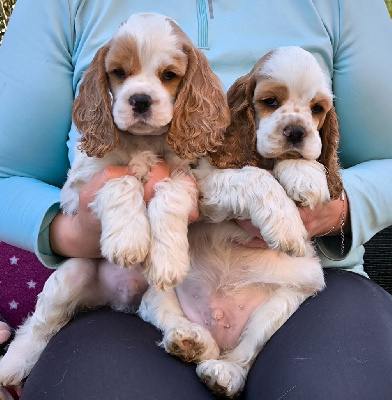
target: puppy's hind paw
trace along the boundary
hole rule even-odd
[[[201,380],[214,392],[219,395],[223,395],[229,397],[237,396],[243,389],[246,379],[246,373],[243,368],[234,363],[221,360],[209,360],[203,362],[198,365],[196,371]]]
[[[0,387],[0,400],[14,400],[14,398],[8,391],[8,390],[2,387]]]
[[[6,386],[4,387],[10,386],[14,387],[16,386],[20,386],[25,378],[27,377],[33,367],[22,363],[18,363],[18,359],[10,360],[5,357],[0,361],[0,386]],[[1,400],[3,399],[0,397]]]
[[[177,326],[169,330],[165,335],[162,341],[162,344],[167,352],[179,357],[186,362],[199,362],[205,360],[218,358],[220,353],[219,348],[208,330],[204,329],[197,324],[193,323],[189,323],[189,325],[183,325]]]

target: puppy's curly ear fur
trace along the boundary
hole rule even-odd
[[[225,136],[224,142],[217,153],[211,154],[211,163],[219,168],[240,168],[246,165],[259,165],[262,159],[256,151],[256,132],[255,111],[253,103],[253,98],[256,82],[254,76],[255,67],[250,73],[236,80],[227,93],[227,98],[231,115],[231,121]]]
[[[107,74],[105,68],[105,58],[109,49],[109,43],[98,51],[90,65],[87,69],[84,74],[83,80],[80,86],[79,94],[73,104],[73,120],[77,129],[81,134],[79,149],[85,152],[88,156],[101,158],[108,152],[114,149],[118,142],[118,132],[113,120],[110,94]]]
[[[343,184],[339,172],[340,167],[338,157],[339,135],[339,131],[337,115],[334,107],[333,106],[327,114],[323,125],[320,130],[320,135],[322,143],[322,149],[319,162],[324,165],[327,171],[327,180],[330,193],[331,199],[338,199],[342,192],[343,188]]]
[[[188,63],[186,73],[178,92],[174,106],[172,121],[168,133],[168,143],[179,157],[191,159],[205,155],[209,152],[216,152],[222,144],[224,134],[230,120],[230,115],[225,95],[218,78],[212,71],[205,56],[189,42],[185,42],[184,50],[188,57]]]

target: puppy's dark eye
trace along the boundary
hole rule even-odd
[[[170,81],[177,77],[177,76],[174,72],[170,71],[165,71],[162,76],[162,79],[166,81]]]
[[[121,79],[125,79],[126,78],[126,74],[124,70],[122,69],[117,69],[113,70],[113,72],[117,77]]]
[[[278,102],[276,98],[265,98],[267,99],[263,99],[262,102],[264,104],[268,107],[273,108],[277,108],[278,106]]]
[[[317,104],[315,105],[311,108],[312,114],[319,114],[323,112],[324,110],[322,106]]]

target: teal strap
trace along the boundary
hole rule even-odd
[[[207,0],[197,0],[197,7],[198,11],[197,15],[198,23],[198,48],[205,49],[209,49],[208,20],[208,11]]]

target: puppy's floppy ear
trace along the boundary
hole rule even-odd
[[[341,195],[343,188],[343,184],[339,172],[340,167],[338,157],[339,135],[339,131],[337,115],[334,107],[333,106],[327,114],[323,125],[320,130],[320,135],[322,143],[322,149],[319,162],[324,165],[327,171],[327,180],[330,193],[331,199],[337,199]]]
[[[108,152],[114,149],[118,142],[118,132],[113,120],[111,100],[107,74],[105,68],[105,58],[109,49],[109,44],[108,44],[99,49],[90,65],[85,72],[80,88],[79,93],[73,105],[73,120],[77,129],[81,134],[79,149],[85,152],[88,156],[101,158]]]
[[[255,111],[253,103],[253,97],[256,84],[253,69],[250,73],[236,80],[229,90],[227,95],[231,116],[231,121],[225,136],[224,142],[217,153],[211,154],[211,160],[212,164],[220,168],[229,168],[242,167],[246,165],[257,165],[256,144],[256,134]]]
[[[194,47],[189,41],[184,46],[184,50],[188,57],[187,70],[179,89],[174,106],[172,120],[168,134],[168,143],[180,158],[192,158],[206,155],[209,152],[215,152],[221,145],[226,128],[229,124],[230,116],[225,95],[218,78],[211,70],[209,63],[203,53]]]

